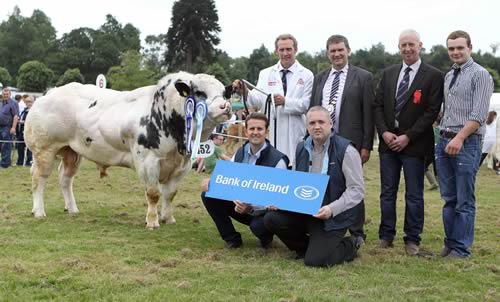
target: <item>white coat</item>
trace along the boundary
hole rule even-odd
[[[312,72],[304,67],[297,60],[289,69],[291,73],[287,78],[287,93],[284,106],[277,106],[276,111],[271,110],[272,113],[276,112],[277,122],[277,131],[276,146],[274,146],[274,116],[271,116],[269,131],[269,139],[273,146],[288,156],[291,165],[295,164],[295,150],[298,143],[302,140],[306,133],[305,114],[309,107],[312,90],[314,76]],[[279,62],[277,64],[260,71],[257,86],[260,89],[269,94],[284,95],[280,71],[282,68]],[[265,109],[265,104],[267,96],[260,92],[253,90],[248,94],[248,105],[257,109],[263,113]]]

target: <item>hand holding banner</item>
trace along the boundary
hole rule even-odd
[[[313,215],[317,213],[322,204],[324,195],[329,177],[328,175],[301,172],[225,161],[219,160],[212,174],[209,187],[206,196],[229,201],[240,200],[254,205],[265,206],[273,205],[279,209]]]

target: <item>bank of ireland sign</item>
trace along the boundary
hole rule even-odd
[[[317,213],[322,203],[329,177],[328,175],[301,172],[232,162],[219,160],[212,174],[208,191],[206,196],[228,201],[239,200],[243,202],[261,206],[273,205],[279,209],[313,215]]]

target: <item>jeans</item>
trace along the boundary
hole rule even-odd
[[[24,142],[22,143],[18,143],[17,146],[18,159],[17,160],[16,165],[21,166],[24,164],[25,156],[24,158],[25,152],[26,149],[26,161],[25,165],[30,167],[32,160],[32,154],[31,150],[29,150]],[[17,136],[17,140],[20,141],[24,141],[24,137],[22,133],[18,133]]]
[[[379,238],[388,241],[393,241],[396,234],[396,222],[397,218],[396,211],[396,202],[400,179],[401,168],[403,168],[405,183],[405,213],[404,230],[405,234],[404,239],[405,243],[412,242],[419,245],[421,240],[420,234],[422,233],[424,222],[424,201],[423,197],[424,177],[425,164],[423,159],[394,152],[380,153],[380,167],[381,189],[380,199],[381,215],[381,221],[379,229]]]
[[[0,147],[1,159],[0,166],[4,168],[7,168],[11,166],[11,161],[12,143],[10,142],[0,142]],[[0,127],[0,141],[12,141],[12,136],[10,133],[10,127],[6,126],[7,127]]]
[[[443,209],[442,214],[445,234],[445,238],[444,242],[445,246],[462,256],[466,257],[470,256],[470,251],[474,237],[475,207],[475,179],[479,166],[481,154],[481,137],[477,135],[471,135],[465,140],[461,150],[456,156],[450,156],[444,150],[451,139],[441,138],[436,148],[436,160],[441,196],[445,203]]]

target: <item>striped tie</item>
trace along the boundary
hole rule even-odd
[[[404,96],[408,90],[409,89],[409,85],[410,79],[409,74],[412,69],[408,66],[405,70],[405,74],[404,74],[403,78],[399,84],[399,86],[397,92],[395,106],[395,116],[397,120],[399,116],[401,111],[401,110],[405,103],[405,99]]]
[[[283,69],[280,71],[282,72],[282,76],[281,78],[283,87],[284,95],[285,96],[286,96],[287,90],[287,81],[286,76],[290,71],[291,70]]]
[[[337,94],[340,82],[340,75],[343,71],[336,71],[332,74],[335,76],[332,85],[329,100],[329,105],[333,106],[332,110],[330,114],[332,122],[332,128],[335,124],[336,120],[336,112]]]

